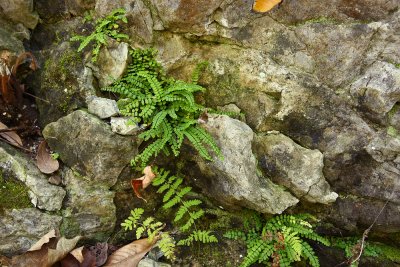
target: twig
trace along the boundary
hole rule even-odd
[[[44,99],[34,95],[27,92],[22,92],[25,94],[37,99],[47,103],[50,104],[50,101]]]
[[[32,153],[32,151],[21,146],[20,146],[8,141],[8,140],[5,139],[0,137],[0,141],[4,141],[4,142],[9,144],[10,145],[14,146],[21,149],[22,150],[23,150],[29,153]]]
[[[23,126],[25,127],[13,127],[5,129],[0,129],[0,133],[15,131],[24,130],[28,128],[31,128],[29,127]]]

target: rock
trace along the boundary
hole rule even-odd
[[[16,23],[22,23],[26,27],[30,29],[34,29],[39,21],[39,15],[33,11],[34,5],[33,0],[4,0],[0,2],[0,11],[2,10],[3,14],[11,20]]]
[[[51,122],[55,121],[78,108],[85,107],[85,99],[89,96],[95,95],[96,91],[93,85],[93,76],[90,68],[85,67],[81,54],[77,52],[75,48],[71,47],[72,43],[68,41],[60,41],[60,43],[53,43],[46,49],[42,50],[37,56],[38,61],[44,63],[39,70],[33,73],[34,82],[32,87],[35,89],[35,95],[47,101],[37,100],[37,105],[40,113],[39,120],[42,127]],[[65,23],[65,27],[76,27],[82,21],[75,20]],[[49,38],[47,35],[42,38]]]
[[[148,6],[147,1],[139,0],[131,1],[133,0],[119,0],[113,1],[101,0],[97,0],[95,10],[98,15],[102,17],[106,16],[114,10],[118,8],[124,8],[126,11],[126,17],[128,18],[128,22],[129,42],[133,43],[137,42],[142,43],[150,43],[153,39],[153,26],[157,23],[160,29],[160,23],[156,13],[157,12],[152,12]],[[161,29],[163,28],[161,24]]]
[[[155,261],[149,258],[144,258],[139,262],[138,267],[171,267],[171,265],[169,264]]]
[[[297,198],[305,198],[307,201],[328,204],[334,202],[338,196],[335,192],[331,191],[329,186],[323,174],[323,156],[321,152],[317,150],[312,150],[302,147],[289,138],[279,133],[270,133],[266,134],[260,134],[256,136],[254,144],[255,152],[258,156],[262,168],[269,176],[273,178],[273,181],[288,188]]]
[[[377,162],[394,161],[400,154],[400,138],[391,136],[385,132],[379,134],[370,142],[366,148],[366,150]]]
[[[139,127],[136,123],[132,122],[130,118],[122,117],[111,117],[111,127],[112,131],[118,134],[123,135],[134,135],[138,132],[140,128]]]
[[[111,191],[109,184],[96,181],[89,177],[83,176],[79,172],[69,169],[64,172],[64,181],[68,195],[63,212],[63,221],[61,227],[61,232],[68,237],[72,237],[77,235],[81,235],[85,238],[90,238],[105,242],[106,237],[114,230],[116,218],[116,208],[113,201],[115,193]]]
[[[207,162],[201,159],[196,161],[201,173],[201,179],[196,179],[196,183],[202,184],[200,187],[204,189],[204,193],[215,199],[222,204],[230,206],[240,206],[254,209],[262,213],[279,214],[289,207],[296,204],[298,200],[282,188],[274,184],[266,178],[258,175],[256,160],[252,153],[251,146],[253,139],[253,131],[244,123],[224,115],[216,115],[210,114],[208,121],[204,126],[210,134],[214,137],[218,144],[224,157],[224,160],[216,159],[212,162]]]
[[[90,63],[86,64],[93,70],[93,75],[98,79],[100,87],[105,87],[110,85],[116,80],[120,79],[124,73],[127,67],[128,63],[129,56],[128,51],[128,44],[123,42],[118,42],[108,37],[107,43],[107,47],[103,46],[99,53],[98,60],[94,63]]]
[[[351,95],[357,99],[360,106],[365,108],[376,114],[385,114],[392,109],[396,102],[400,101],[400,69],[396,68],[393,64],[378,61],[368,68],[363,76],[351,84],[350,89]]]
[[[124,137],[112,132],[110,126],[98,118],[84,111],[78,110],[62,118],[56,122],[48,124],[43,131],[43,135],[46,139],[51,149],[58,152],[62,161],[68,166],[74,169],[82,175],[100,184],[110,186],[114,185],[119,175],[123,169],[137,153],[136,140],[129,137]]]
[[[16,33],[20,31],[17,26],[9,24],[7,21],[3,20],[3,18],[0,18],[0,25],[1,23],[0,32],[0,51],[5,50],[12,52],[17,55],[23,52],[24,52],[24,47],[22,41],[23,38]]]
[[[0,167],[3,174],[13,177],[24,183],[29,189],[29,196],[33,205],[38,208],[48,211],[57,211],[61,209],[63,200],[66,194],[65,190],[61,187],[50,184],[47,180],[48,178],[38,170],[38,169],[30,159],[15,149],[7,145],[0,143]]]
[[[0,216],[0,238],[2,242],[0,244],[0,254],[10,256],[23,253],[27,250],[44,235],[53,229],[58,229],[61,223],[62,217],[57,215],[51,215],[40,211],[34,208],[28,208],[24,209],[15,209],[7,211]]]
[[[116,101],[110,99],[92,96],[91,96],[86,99],[86,101],[88,105],[88,112],[97,116],[102,119],[111,118],[109,117],[115,116],[119,114],[119,110]]]

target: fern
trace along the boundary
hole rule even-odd
[[[148,143],[143,151],[131,161],[132,165],[146,166],[150,159],[157,156],[162,152],[168,155],[172,153],[175,157],[180,154],[180,149],[185,139],[189,140],[202,157],[208,160],[214,159],[209,153],[209,149],[222,159],[222,155],[216,143],[210,134],[198,126],[197,120],[200,115],[206,108],[196,103],[194,95],[195,93],[204,91],[205,89],[197,84],[200,71],[205,65],[205,63],[200,64],[198,68],[194,71],[191,83],[173,79],[166,76],[164,71],[160,64],[156,61],[157,52],[152,49],[143,50],[137,49],[131,52],[132,62],[129,66],[125,76],[108,87],[101,90],[117,93],[125,100],[119,102],[119,107],[122,115],[131,117],[133,121],[148,126],[146,130],[138,136]]]
[[[141,218],[144,212],[144,210],[140,208],[136,208],[131,211],[131,215],[120,225],[126,230],[130,230],[131,231],[135,229],[135,235],[137,240],[145,236],[147,236],[150,242],[156,237],[160,237],[160,241],[157,243],[160,249],[163,253],[165,257],[171,260],[175,260],[174,248],[175,250],[175,243],[171,236],[168,233],[160,231],[164,228],[164,223],[154,220],[156,219],[152,217],[148,217],[143,220]]]
[[[237,240],[241,240],[245,242],[247,247],[247,254],[240,266],[245,267],[250,266],[255,263],[269,264],[272,260],[274,266],[290,266],[291,263],[301,261],[304,257],[312,267],[319,267],[319,261],[312,248],[304,239],[309,239],[314,240],[328,246],[331,243],[327,239],[319,235],[313,231],[312,226],[307,220],[310,220],[312,217],[308,215],[279,215],[263,223],[259,216],[253,216],[252,224],[247,220],[244,227],[247,232],[233,230],[226,232],[224,236],[230,239]]]
[[[218,242],[218,239],[213,235],[212,235],[210,231],[206,231],[198,230],[199,231],[194,231],[185,239],[180,240],[180,241],[176,244],[179,245],[191,246],[195,241],[200,242],[205,244],[208,243],[214,243]]]
[[[96,63],[101,48],[103,45],[107,45],[107,38],[112,38],[118,41],[122,39],[128,39],[128,35],[119,33],[117,30],[120,27],[117,22],[121,21],[127,24],[127,19],[124,14],[126,13],[124,9],[116,9],[110,14],[104,18],[98,19],[96,22],[95,29],[89,36],[85,36],[77,35],[72,37],[69,41],[75,41],[80,42],[80,46],[78,48],[78,52],[80,52],[91,43],[94,42],[94,45],[92,49],[92,61]]]

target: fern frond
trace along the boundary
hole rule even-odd
[[[160,241],[158,242],[158,246],[163,253],[166,258],[172,261],[174,261],[176,257],[175,256],[175,242],[171,236],[170,237],[169,233],[163,233],[162,232]]]
[[[185,239],[180,240],[177,244],[181,246],[190,246],[194,243],[192,242],[200,242],[204,244],[210,243],[214,243],[218,242],[218,240],[215,236],[211,234],[211,231],[207,231],[197,230],[198,231],[194,231]]]

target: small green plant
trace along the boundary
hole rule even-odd
[[[142,50],[138,49],[131,52],[132,57],[132,61],[125,76],[121,79],[114,82],[112,86],[104,88],[101,90],[117,93],[123,98],[118,103],[120,108],[121,114],[131,117],[133,121],[147,126],[147,129],[138,137],[150,142],[141,153],[131,161],[132,165],[136,165],[139,161],[142,167],[146,166],[150,159],[163,151],[166,155],[170,155],[171,151],[175,156],[179,155],[181,146],[185,138],[189,140],[202,157],[208,160],[213,160],[208,151],[209,147],[218,156],[222,159],[222,155],[217,145],[211,135],[198,125],[198,118],[206,108],[196,103],[194,94],[206,90],[197,83],[198,77],[201,70],[206,64],[201,64],[197,67],[192,76],[192,82],[188,83],[180,80],[175,80],[166,76],[163,69],[156,59],[157,52],[152,49]]]
[[[157,244],[160,249],[164,254],[167,259],[174,260],[175,256],[174,249],[175,251],[175,243],[173,239],[168,232],[161,232],[165,225],[162,223],[157,221],[152,217],[148,217],[142,221],[141,218],[145,210],[141,208],[136,208],[131,211],[131,215],[120,225],[126,230],[135,231],[136,238],[139,239],[146,235],[151,243],[156,237],[160,237],[160,240]]]
[[[59,153],[51,153],[50,155],[52,159],[56,160],[59,159],[60,156]]]
[[[246,232],[238,230],[228,231],[224,236],[231,239],[245,241],[247,246],[247,254],[240,266],[245,267],[250,266],[255,263],[260,263],[268,265],[272,262],[272,266],[290,266],[291,263],[299,261],[303,258],[308,260],[309,264],[314,267],[319,267],[319,261],[312,248],[305,239],[313,240],[329,246],[330,242],[313,231],[311,224],[307,221],[313,218],[309,215],[279,215],[265,222],[263,222],[259,216],[255,216],[251,225],[248,221],[244,223]]]
[[[95,30],[88,36],[77,35],[72,37],[70,40],[80,42],[80,46],[79,46],[77,51],[80,52],[87,46],[92,42],[95,42],[92,51],[92,61],[96,63],[101,48],[103,45],[107,45],[107,38],[111,38],[115,39],[119,41],[123,39],[128,39],[128,35],[120,33],[118,29],[121,26],[117,23],[120,21],[127,23],[127,19],[125,16],[125,9],[116,9],[107,16],[103,18],[96,20]],[[89,18],[87,14],[84,19]]]
[[[400,249],[379,243],[375,242],[365,241],[364,246],[362,253],[362,257],[377,257],[395,262],[400,264]],[[349,264],[351,267],[355,267],[359,265],[359,260],[352,262],[351,259],[359,253],[360,249],[359,249],[361,237],[343,237],[339,238],[331,238],[331,242],[332,246],[338,248],[342,249],[345,253],[346,258],[350,260]]]

